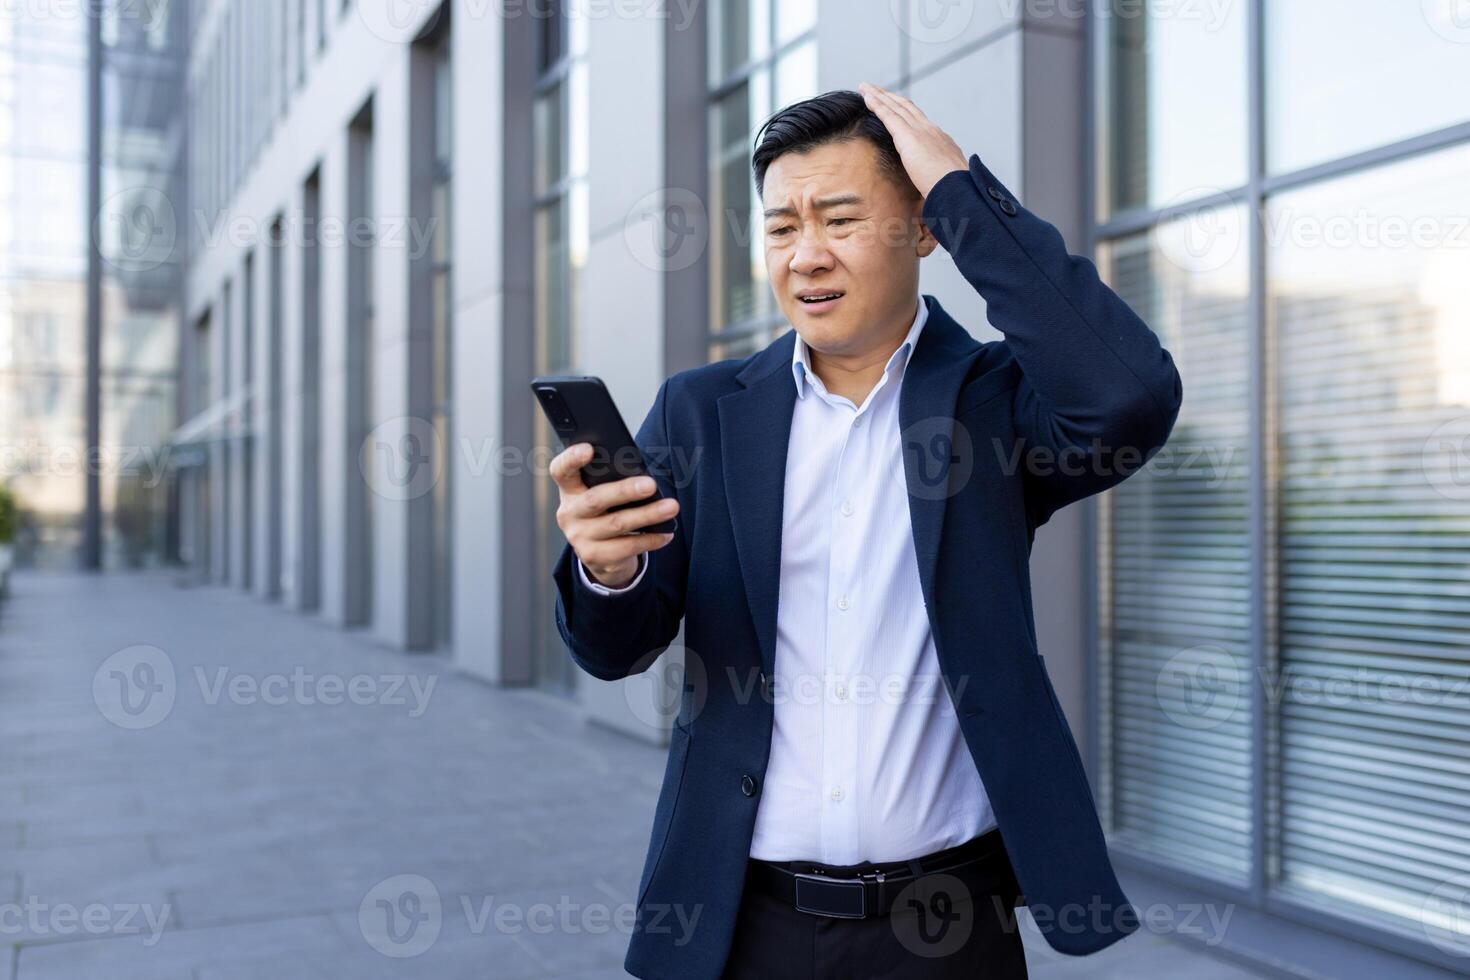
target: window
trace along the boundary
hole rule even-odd
[[[432,218],[431,321],[433,425],[439,437],[438,443],[447,453],[452,444],[452,299],[451,278],[453,262],[452,246],[453,76],[450,36],[447,30],[439,35],[434,49]],[[452,467],[445,465],[433,486],[434,635],[437,645],[447,645],[452,637],[453,554],[451,479]]]
[[[231,511],[234,504],[233,483],[233,472],[235,444],[229,429],[225,428],[222,434],[222,442],[218,456],[218,472],[219,481],[217,521],[223,532],[220,536],[219,579],[228,581],[230,576],[232,533],[236,515]],[[233,377],[233,293],[231,280],[225,280],[220,299],[220,334],[218,340],[219,348],[220,382],[219,386],[220,400],[227,405],[233,401],[234,390]]]
[[[309,0],[294,0],[296,17],[295,22],[296,82],[299,87],[305,82],[306,68],[306,4]]]
[[[1102,217],[1132,209],[1179,203],[1243,185],[1246,180],[1246,4],[1223,4],[1207,11],[1204,5],[1099,4],[1097,61],[1099,104],[1098,201]]]
[[[280,0],[275,6],[275,12],[280,28],[278,40],[279,68],[279,75],[274,81],[276,97],[275,116],[278,120],[284,112],[287,104],[289,86],[286,80],[290,78],[289,65],[290,50],[288,33],[290,21],[290,0]]]
[[[581,302],[588,247],[588,112],[587,17],[569,9],[570,3],[551,4],[552,14],[537,20],[537,59],[533,109],[535,215],[534,234],[535,374],[572,373],[577,359],[577,338],[582,322]],[[546,611],[535,618],[535,671],[538,684],[565,692],[574,684],[573,666],[554,627],[551,569],[566,542],[555,520],[556,489],[550,480],[536,480],[534,491],[537,566],[536,583],[538,607]],[[556,447],[559,441],[539,411],[533,417],[535,446]]]
[[[214,399],[212,361],[213,353],[211,343],[210,320],[207,313],[197,322],[194,333],[193,366],[194,370],[193,401],[190,415],[198,414],[210,406]]]
[[[226,278],[223,288],[220,304],[221,315],[220,348],[220,396],[222,400],[229,401],[233,393],[233,357],[232,342],[233,311],[231,306],[232,290],[232,282]]]
[[[1462,907],[1470,877],[1470,694],[1470,458],[1470,107],[1460,95],[1470,78],[1470,29],[1448,14],[1454,4],[1384,5],[1357,0],[1337,6],[1328,31],[1315,4],[1240,4],[1242,23],[1210,31],[1149,16],[1098,23],[1094,242],[1101,272],[1162,337],[1184,375],[1185,401],[1169,446],[1139,474],[1098,498],[1099,801],[1110,838],[1124,860],[1141,859],[1251,906],[1290,915],[1456,969],[1470,950],[1470,926]]]
[[[211,55],[212,148],[213,168],[211,192],[213,196],[214,210],[218,211],[228,199],[228,148],[229,128],[225,123],[227,116],[227,87],[225,83],[223,33],[217,32]]]
[[[240,440],[242,477],[240,482],[242,490],[241,521],[242,554],[240,559],[242,588],[251,589],[254,585],[254,536],[256,528],[255,456],[256,444],[253,412],[256,398],[255,375],[256,342],[255,265],[255,251],[245,255],[241,280],[242,384],[246,396],[241,405],[242,418]]]
[[[262,382],[265,387],[264,412],[265,426],[262,440],[265,496],[262,502],[265,561],[261,571],[266,595],[277,598],[287,584],[287,571],[281,558],[284,533],[283,501],[284,495],[283,413],[283,341],[286,295],[284,283],[286,236],[283,216],[278,213],[272,219],[267,240],[266,263],[268,286],[265,331],[265,373]]]
[[[1470,521],[1470,471],[1465,468],[1470,395],[1470,183],[1470,144],[1301,188],[1270,199],[1267,226],[1275,230],[1268,271],[1268,307],[1276,368],[1279,543],[1279,629],[1275,641],[1286,696],[1279,703],[1279,883],[1313,904],[1407,929],[1433,925],[1435,891],[1470,868]],[[1339,239],[1334,229],[1361,228]],[[1470,942],[1470,921],[1457,924]]]
[[[1271,172],[1293,170],[1467,121],[1466,94],[1470,85],[1470,10],[1461,0],[1424,0],[1419,4],[1387,4],[1372,0],[1337,0],[1329,6],[1283,0],[1266,4],[1266,67],[1271,96],[1267,103],[1267,149]]]
[[[711,232],[709,346],[711,359],[742,355],[765,345],[787,326],[776,305],[767,280],[758,203],[750,163],[754,134],[776,109],[816,94],[817,78],[815,29],[816,5],[812,0],[718,0],[711,9],[708,35]]]
[[[296,441],[297,505],[295,534],[296,561],[290,570],[298,609],[317,610],[320,600],[322,472],[321,433],[321,328],[322,246],[321,237],[322,193],[321,170],[318,165],[303,184],[300,241],[301,258],[300,327],[297,351],[301,386],[298,404],[299,436]]]
[[[372,103],[368,103],[356,116],[348,131],[348,203],[349,217],[347,285],[347,452],[360,460],[374,425],[374,347],[376,340],[374,297],[375,237],[373,223],[373,158],[374,148]],[[344,619],[353,626],[372,622],[373,562],[373,494],[364,480],[349,479],[345,485],[347,526],[345,566],[347,573]]]
[[[193,510],[191,559],[195,569],[206,576],[212,566],[213,515],[216,511],[212,485],[212,466],[207,463],[192,469],[192,501]],[[195,326],[193,339],[194,411],[190,414],[196,414],[212,404],[214,397],[212,364],[213,354],[209,315],[207,311]]]

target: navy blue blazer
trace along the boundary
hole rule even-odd
[[[944,175],[922,206],[924,220],[987,305],[987,317],[1005,338],[980,344],[927,293],[929,316],[906,370],[899,407],[910,515],[921,584],[942,671],[970,753],[986,788],[1019,885],[1049,945],[1079,956],[1104,948],[1138,928],[1137,917],[1115,878],[1083,765],[1037,648],[1028,568],[1034,532],[1059,508],[1120,483],[1164,446],[1180,409],[1183,388],[1173,360],[1147,325],[1099,278],[1092,262],[1069,254],[1056,228],[1026,210],[973,154],[968,168]],[[568,546],[554,568],[557,626],[578,666],[597,678],[612,680],[647,669],[685,623],[684,645],[703,670],[690,669],[670,748],[637,897],[638,915],[624,967],[640,977],[717,978],[730,948],[769,750],[785,463],[795,392],[790,366],[795,336],[790,330],[756,354],[683,371],[664,381],[636,437],[664,493],[680,500],[679,529],[670,544],[649,554],[650,566],[634,590],[601,596],[582,583]]]

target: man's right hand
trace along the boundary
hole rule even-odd
[[[593,449],[590,443],[582,442],[568,447],[551,461],[550,472],[559,489],[560,501],[556,514],[557,522],[570,546],[594,579],[610,588],[620,588],[631,582],[638,570],[638,554],[666,546],[675,536],[671,533],[628,533],[675,516],[680,508],[676,499],[669,498],[608,513],[609,508],[624,502],[643,499],[656,493],[656,484],[651,476],[631,477],[589,488],[583,482],[580,469],[592,461]]]

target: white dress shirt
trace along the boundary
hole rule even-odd
[[[828,391],[810,366],[808,346],[797,336],[791,365],[796,389],[785,476],[776,648],[772,689],[774,720],[769,761],[761,792],[750,855],[772,861],[807,860],[838,865],[906,860],[962,843],[996,826],[990,802],[964,741],[942,679],[918,575],[901,448],[898,407],[905,368],[928,316],[921,296],[912,326],[861,406]],[[584,582],[602,594],[618,593],[591,580],[582,569]]]

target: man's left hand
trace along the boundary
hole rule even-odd
[[[968,170],[968,159],[954,140],[943,130],[935,124],[909,99],[864,81],[858,86],[868,108],[876,114],[889,131],[911,181],[925,199],[934,185],[945,175],[956,170]]]

